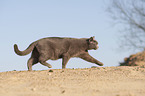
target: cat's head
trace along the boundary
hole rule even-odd
[[[95,50],[99,48],[98,46],[98,42],[96,41],[94,36],[92,37],[91,37],[87,40],[88,42],[88,50],[94,49]]]

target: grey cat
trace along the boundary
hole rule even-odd
[[[37,63],[39,62],[40,63],[43,65],[48,67],[51,68],[52,66],[46,62],[46,61],[50,59],[52,60],[56,60],[62,58],[62,69],[65,69],[68,61],[71,57],[78,57],[83,59],[89,62],[91,62],[101,66],[103,66],[103,63],[95,59],[91,56],[88,54],[88,50],[94,49],[94,50],[98,49],[98,42],[93,38],[95,37],[85,38],[78,39],[74,38],[70,38],[52,37],[47,37],[49,38],[44,38],[36,41],[30,44],[28,48],[26,50],[22,51],[19,50],[17,45],[15,43],[14,48],[14,50],[17,55],[23,56],[29,54],[31,51],[32,53],[32,54],[30,58],[27,63],[28,69],[30,71],[32,70],[32,66]]]

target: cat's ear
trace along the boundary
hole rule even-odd
[[[95,36],[91,37],[90,36],[89,41],[91,41],[95,40]]]

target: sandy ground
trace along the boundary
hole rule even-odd
[[[0,72],[0,96],[145,96],[145,68],[143,67],[100,67],[96,68],[76,69],[64,69],[66,70],[58,69],[54,69],[52,73],[50,70],[38,71],[30,71],[32,72],[26,71],[18,71]]]

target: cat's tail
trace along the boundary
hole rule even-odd
[[[28,54],[34,49],[35,45],[35,43],[31,43],[33,44],[30,44],[28,48],[26,50],[22,51],[19,50],[17,44],[14,44],[14,50],[17,55],[23,56]]]

